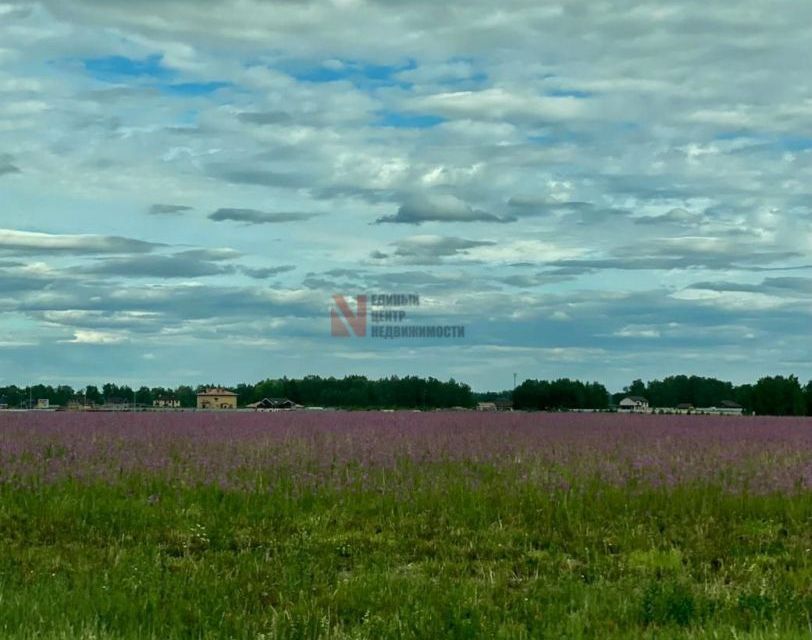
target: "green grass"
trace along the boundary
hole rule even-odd
[[[229,492],[207,486],[187,487],[134,476],[115,486],[64,483],[25,489],[0,488],[0,638],[82,639],[269,638],[808,638],[812,633],[812,495],[734,496],[703,485],[676,489],[620,489],[597,484],[553,494],[484,469],[472,484],[470,470],[450,464],[433,469],[414,467],[408,492],[405,477],[390,479],[387,487],[298,490],[293,482],[285,491]]]

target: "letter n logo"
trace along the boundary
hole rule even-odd
[[[357,337],[366,337],[367,307],[367,297],[363,295],[356,296],[356,312],[353,313],[344,296],[334,294],[333,298],[337,309],[332,307],[330,311],[331,317],[331,335],[335,337],[350,337],[349,326]]]

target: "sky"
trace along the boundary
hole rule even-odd
[[[598,380],[617,391],[633,379],[690,373],[743,382],[778,373],[812,378],[812,77],[808,69],[812,3],[675,0],[666,4],[625,0],[524,1],[310,0],[49,0],[0,2],[0,384],[230,384],[286,375],[429,375],[466,381],[478,390],[511,388],[514,377]],[[419,295],[419,307],[406,309],[409,324],[465,326],[465,336],[448,339],[332,337],[330,315],[334,295]]]

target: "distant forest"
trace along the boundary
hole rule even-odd
[[[108,403],[119,404],[135,403],[142,406],[152,406],[155,400],[179,400],[181,407],[195,407],[197,392],[210,387],[225,387],[237,393],[239,407],[268,398],[287,398],[301,405],[343,408],[428,408],[473,407],[476,401],[470,387],[452,379],[445,382],[433,378],[405,377],[391,377],[373,381],[362,376],[349,376],[342,378],[307,376],[301,379],[284,378],[264,380],[255,384],[242,383],[235,386],[211,383],[194,387],[183,385],[175,389],[143,386],[137,389],[108,382],[100,388],[94,385],[78,390],[65,386],[35,385],[31,387],[0,387],[0,403],[12,407],[26,406],[29,400],[48,399],[51,405],[65,406],[72,402],[100,405]]]
[[[534,410],[579,409],[605,409],[617,404],[624,396],[639,396],[645,398],[652,407],[674,408],[681,404],[688,404],[697,408],[718,406],[725,401],[732,401],[742,406],[745,412],[760,415],[812,415],[812,380],[803,387],[796,376],[785,376],[764,377],[751,384],[736,385],[727,381],[697,376],[676,375],[645,383],[639,378],[610,398],[602,384],[596,383],[585,383],[575,380],[563,379],[554,381],[525,380],[512,394],[514,408]]]
[[[621,392],[611,395],[601,383],[566,379],[548,380],[526,380],[513,390],[475,394],[465,383],[412,376],[372,380],[362,376],[348,376],[343,378],[308,376],[300,379],[286,378],[264,380],[255,384],[244,383],[226,387],[237,393],[239,407],[267,398],[287,398],[301,405],[351,409],[378,408],[413,408],[422,409],[463,407],[470,408],[483,401],[512,400],[514,409],[539,410],[609,409],[627,395],[643,396],[652,407],[675,407],[681,403],[700,407],[718,406],[722,401],[732,401],[741,405],[747,413],[762,415],[812,415],[812,380],[803,387],[796,376],[763,377],[754,383],[738,385],[713,378],[677,375],[647,382],[635,380]],[[30,387],[8,386],[0,388],[0,404],[12,408],[27,407],[30,400],[46,399],[54,406],[66,406],[72,403],[101,405],[134,403],[140,406],[152,406],[155,400],[178,400],[181,407],[195,407],[197,392],[207,387],[225,385],[215,384],[169,388],[143,386],[137,389],[108,383],[100,387],[91,385],[79,390],[68,386],[35,385]]]

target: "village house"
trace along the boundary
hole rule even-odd
[[[743,415],[743,407],[737,403],[732,401],[722,401],[716,406],[703,409],[701,411],[708,414],[719,415]]]
[[[237,408],[237,394],[229,390],[222,388],[208,388],[197,394],[197,409],[212,410],[224,410]]]
[[[640,396],[629,396],[624,398],[619,402],[618,411],[629,412],[645,413],[649,411],[649,404],[647,400]]]
[[[119,397],[105,397],[102,405],[97,409],[104,411],[122,411],[131,409],[132,405],[127,399]]]
[[[153,400],[153,407],[158,408],[180,408],[181,404],[180,400],[174,398],[166,397],[164,398],[160,398]]]
[[[285,398],[263,398],[262,400],[247,405],[247,408],[258,410],[272,411],[281,410],[291,410],[301,407],[294,402]]]
[[[664,414],[683,414],[706,415],[743,415],[745,409],[734,401],[724,400],[715,405],[706,407],[696,407],[690,403],[682,403],[678,404],[674,407],[657,407],[654,412]],[[632,412],[635,409],[625,409]]]

